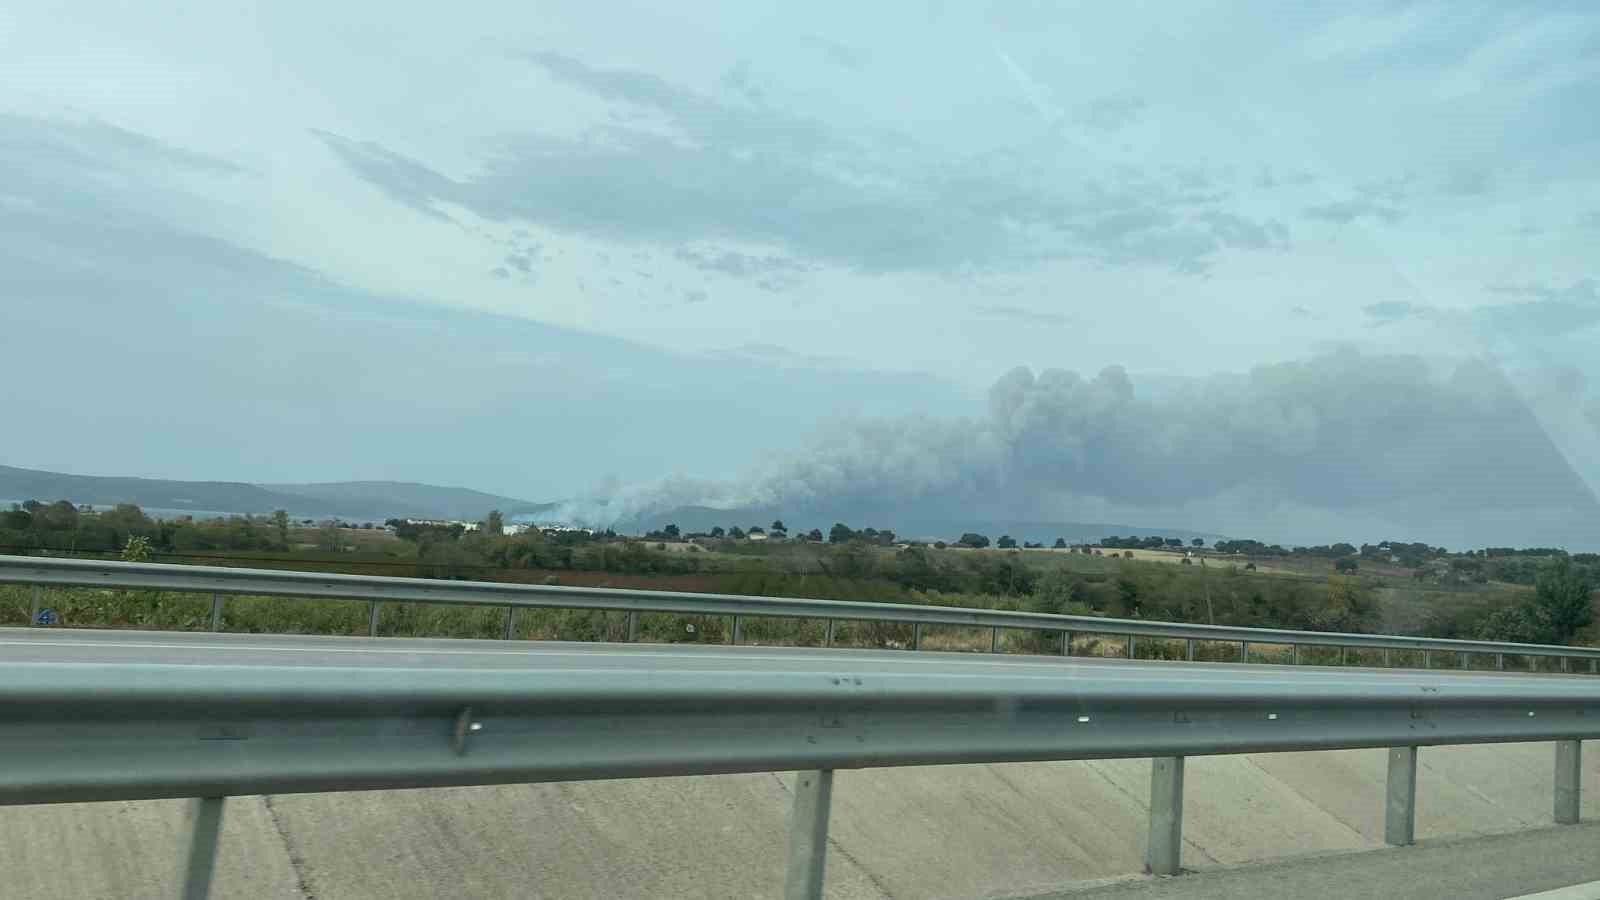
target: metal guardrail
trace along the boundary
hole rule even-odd
[[[462,581],[0,555],[0,583],[174,591],[213,594],[212,630],[220,630],[228,595],[364,600],[370,603],[369,633],[376,635],[379,608],[383,601],[506,607],[505,637],[512,635],[517,609],[554,608],[627,612],[630,640],[637,636],[640,612],[720,616],[733,619],[732,642],[739,643],[744,618],[809,618],[829,621],[873,621],[912,624],[912,649],[919,649],[924,626],[991,628],[991,651],[1000,649],[999,632],[1009,629],[1059,633],[1062,654],[1070,655],[1073,634],[1117,635],[1126,642],[1127,657],[1134,657],[1139,638],[1186,641],[1186,659],[1195,659],[1197,642],[1239,644],[1241,661],[1249,661],[1250,644],[1289,646],[1292,661],[1298,663],[1301,646],[1339,648],[1342,664],[1349,649],[1382,651],[1387,666],[1394,651],[1421,651],[1425,668],[1433,667],[1433,653],[1452,654],[1456,666],[1467,669],[1469,654],[1493,655],[1497,668],[1504,668],[1506,655],[1558,659],[1562,671],[1572,671],[1571,660],[1584,661],[1581,671],[1600,672],[1600,648],[1210,625],[905,604]],[[828,627],[824,645],[831,645],[834,629]]]
[[[833,770],[843,768],[1154,756],[1147,866],[1160,875],[1180,872],[1184,758],[1193,755],[1370,747],[1391,747],[1385,836],[1396,845],[1413,841],[1417,748],[1437,744],[1556,740],[1555,820],[1577,821],[1580,740],[1600,737],[1600,680],[1511,673],[1299,667],[854,650],[532,642],[509,653],[501,642],[25,629],[0,629],[0,805],[196,796],[185,896],[205,897],[226,796],[797,770],[786,892],[792,899],[820,897]]]

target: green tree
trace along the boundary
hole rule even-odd
[[[1016,547],[1017,543],[1015,539],[1008,535],[1002,535],[997,542],[997,546],[1002,549],[1011,549]]]
[[[781,519],[775,519],[770,526],[770,531],[782,532],[786,531],[785,525]]]
[[[148,538],[136,535],[128,538],[121,552],[121,560],[128,562],[146,562],[150,560],[152,553],[151,546]]]
[[[483,533],[493,536],[500,536],[504,534],[504,522],[502,513],[498,510],[490,510],[483,525]]]
[[[829,531],[828,539],[830,543],[845,543],[851,540],[856,534],[850,527],[843,523],[836,523]]]
[[[990,546],[990,539],[982,534],[968,532],[963,534],[957,543],[964,547],[975,548],[984,548]]]
[[[1558,557],[1540,573],[1535,584],[1535,604],[1542,610],[1544,619],[1549,623],[1553,641],[1563,643],[1569,641],[1578,629],[1591,623],[1593,619],[1592,588],[1586,573],[1573,567],[1569,558],[1563,555]]]
[[[279,542],[287,549],[289,541],[289,521],[287,511],[279,508],[272,513],[271,521],[277,532]]]
[[[1205,546],[1205,539],[1197,537],[1191,540],[1191,545],[1195,548],[1201,548]]]
[[[679,528],[676,524],[670,523],[662,529],[662,533],[668,537],[673,539],[677,539],[681,533]]]
[[[1053,549],[1066,549],[1067,545],[1063,537],[1057,537],[1053,545]]]

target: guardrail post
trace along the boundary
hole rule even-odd
[[[1386,795],[1385,840],[1389,845],[1404,846],[1414,843],[1415,825],[1417,746],[1390,748],[1389,753]]]
[[[1299,665],[1299,644],[1291,644],[1291,656],[1290,665]]]
[[[1391,663],[1391,650],[1387,647],[1383,649],[1382,663],[1384,667],[1390,667]]]
[[[1181,872],[1184,767],[1185,757],[1160,757],[1152,759],[1151,793],[1146,865],[1149,872],[1156,875],[1175,875]]]
[[[1240,663],[1248,663],[1249,643],[1248,641],[1241,641],[1241,652]]]
[[[36,584],[32,586],[31,595],[31,610],[28,623],[30,627],[39,625],[39,615],[42,608],[42,587]]]
[[[379,605],[380,601],[374,600],[370,602],[369,619],[369,636],[376,636],[379,616]]]
[[[824,639],[824,647],[829,647],[833,645],[836,637],[836,619],[827,619]]]
[[[1347,665],[1347,654],[1348,648],[1342,645],[1339,649],[1339,665],[1342,667]]]
[[[1062,631],[1062,645],[1061,652],[1063,656],[1071,656],[1072,631]]]
[[[919,650],[921,645],[922,633],[922,623],[913,623],[911,650]]]
[[[1196,643],[1194,639],[1186,639],[1185,654],[1186,661],[1195,661]]]
[[[208,897],[214,868],[215,856],[222,821],[224,797],[206,797],[191,800],[190,814],[192,826],[187,854],[183,896],[186,900],[204,900]]]
[[[1134,659],[1136,650],[1135,641],[1135,635],[1129,633],[1126,637],[1126,658],[1130,660]]]
[[[824,884],[829,816],[834,772],[830,769],[797,772],[795,777],[794,796],[789,832],[789,845],[784,896],[786,900],[820,900]]]
[[[1469,668],[1469,654],[1465,651],[1458,652],[1458,668],[1463,669]]]
[[[1555,742],[1554,820],[1558,824],[1577,824],[1580,817],[1581,779],[1581,742],[1577,740],[1561,740]]]
[[[221,630],[224,600],[222,594],[218,593],[212,593],[212,600],[210,622],[210,631],[217,632]]]
[[[1560,659],[1560,667],[1563,674],[1569,673],[1570,670],[1568,657],[1562,656]]]
[[[506,609],[506,616],[503,634],[503,639],[510,640],[513,636],[518,608],[514,606],[508,606]]]
[[[991,631],[991,636],[990,653],[999,653],[1000,634],[1000,630],[998,626],[994,626]]]
[[[1424,651],[1424,669],[1431,669],[1431,657],[1432,651],[1425,649]]]
[[[1505,666],[1504,653],[1496,653],[1495,658],[1496,670],[1504,670]]]
[[[639,612],[631,609],[627,614],[627,640],[635,643],[638,639],[640,628]]]
[[[742,638],[742,617],[738,615],[734,615],[732,619],[731,638],[730,643],[736,645],[740,643]]]

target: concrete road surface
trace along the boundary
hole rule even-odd
[[[1296,900],[1302,898],[1338,898],[1342,900],[1519,900],[1550,900],[1600,900],[1600,823],[1466,839],[1435,839],[1412,846],[1215,870],[1166,878],[1148,878],[1028,896],[1030,900],[1159,900],[1173,897],[1188,900]]]

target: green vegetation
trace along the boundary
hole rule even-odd
[[[1156,538],[1107,539],[1156,554],[1135,559],[1132,548],[990,549],[987,536],[967,533],[953,546],[896,543],[893,531],[836,524],[827,536],[815,531],[790,538],[783,523],[686,535],[669,524],[642,540],[601,532],[551,529],[504,535],[502,517],[491,511],[476,531],[460,523],[415,525],[392,519],[386,529],[290,521],[286,514],[201,521],[155,521],[130,504],[97,513],[60,502],[23,504],[0,514],[0,541],[7,551],[405,576],[877,601],[1311,630],[1406,633],[1541,642],[1568,642],[1587,638],[1598,561],[1591,557],[1510,552],[1451,554],[1417,545],[1303,547],[1280,554],[1255,542],[1226,542],[1264,549],[1260,556],[1223,555]],[[209,626],[208,599],[134,591],[50,591],[46,603],[67,625],[195,629]],[[368,608],[357,602],[233,598],[225,611],[228,631],[365,634]],[[386,603],[380,609],[379,633],[499,638],[505,626],[505,610]],[[625,616],[610,613],[524,609],[514,625],[517,636],[571,639],[617,638],[626,634]],[[722,641],[728,637],[726,620],[646,615],[640,624],[644,638],[660,641]],[[821,643],[821,622],[752,619],[743,625],[744,640],[763,643]],[[910,642],[909,628],[882,623],[839,623],[836,641],[900,647]],[[987,634],[958,629],[929,629],[924,646],[987,647]],[[31,600],[24,588],[0,589],[0,622],[23,623]],[[1058,634],[1005,633],[1006,648],[1052,652]],[[1082,652],[1120,653],[1117,642],[1084,634]],[[1181,653],[1182,646],[1158,640],[1138,649],[1142,657]],[[1400,553],[1418,556],[1423,569],[1409,571],[1393,562]],[[1225,659],[1229,647],[1198,649]]]

